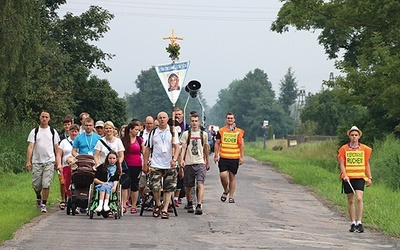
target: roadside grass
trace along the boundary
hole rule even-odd
[[[41,214],[40,210],[36,208],[35,201],[36,201],[36,197],[31,185],[31,172],[17,174],[11,173],[4,173],[0,174],[0,214],[1,212],[0,221],[0,245],[6,240],[13,238],[13,233],[19,228],[30,221],[35,217]],[[59,190],[59,182],[56,174],[53,179],[50,195],[48,202],[48,206],[53,206],[59,202],[60,193]]]
[[[319,142],[303,144],[297,147],[285,148],[279,151],[274,151],[267,147],[267,150],[263,150],[262,143],[258,142],[246,144],[245,154],[259,161],[272,163],[273,167],[278,169],[284,173],[291,175],[296,183],[307,186],[317,194],[325,198],[330,201],[348,218],[347,207],[347,200],[344,194],[341,193],[341,182],[339,178],[339,168],[337,162],[337,141],[331,141],[329,142]],[[387,186],[381,181],[376,183],[374,179],[372,186],[367,188],[364,193],[364,207],[363,224],[368,228],[384,232],[386,234],[399,237],[400,233],[400,199],[399,191],[395,191]],[[379,147],[373,149],[379,154]],[[273,144],[273,141],[266,144]]]

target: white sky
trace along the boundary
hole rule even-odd
[[[101,41],[95,44],[105,52],[115,54],[115,58],[105,63],[112,68],[112,72],[105,74],[97,70],[92,73],[110,81],[111,85],[122,97],[126,93],[130,94],[137,90],[134,83],[141,70],[147,70],[153,65],[171,62],[165,49],[170,41],[162,38],[171,35],[171,30],[175,29],[175,35],[183,37],[184,41],[179,41],[181,48],[180,61],[191,60],[191,65],[187,74],[185,84],[195,78],[202,83],[202,92],[209,106],[214,105],[217,99],[219,90],[227,87],[234,79],[242,79],[249,71],[259,68],[266,72],[278,97],[279,91],[279,85],[290,66],[293,70],[299,87],[304,87],[307,92],[315,93],[321,90],[322,81],[329,79],[330,72],[339,73],[333,66],[334,61],[327,59],[322,46],[318,44],[317,38],[319,32],[296,31],[292,28],[290,32],[281,34],[270,31],[271,23],[275,19],[282,4],[277,0],[220,0],[216,1],[174,0],[68,0],[59,12],[61,17],[67,10],[77,15],[88,9],[90,5],[98,5],[108,10],[115,15],[109,26],[110,30]]]

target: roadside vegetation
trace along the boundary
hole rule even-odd
[[[284,148],[279,151],[273,151],[272,147],[276,145],[286,145],[286,141],[280,140],[268,142],[266,151],[261,142],[251,142],[246,144],[246,155],[251,156],[259,161],[272,163],[273,167],[278,169],[284,173],[291,175],[294,181],[300,184],[308,187],[318,195],[324,197],[338,207],[338,208],[348,218],[346,196],[341,193],[341,183],[339,177],[339,167],[337,161],[336,162],[338,145],[337,141],[332,141],[309,143],[300,145],[296,147]],[[377,230],[393,236],[400,237],[400,213],[400,195],[399,191],[398,177],[400,170],[399,162],[400,156],[400,141],[396,139],[392,136],[388,136],[385,140],[374,144],[371,165],[373,180],[372,186],[366,189],[364,195],[364,207],[363,224],[368,228]]]
[[[35,200],[37,199],[31,185],[31,172],[17,174],[11,173],[0,173],[0,201],[0,210],[2,215],[0,217],[0,245],[5,240],[13,238],[13,233],[22,226],[30,221],[35,217],[41,214],[40,210],[36,208]],[[48,202],[49,207],[58,205],[60,197],[58,177],[55,175],[53,179],[52,187]]]

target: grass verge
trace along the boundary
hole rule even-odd
[[[0,214],[1,212],[0,221],[0,245],[6,240],[13,238],[13,233],[19,228],[30,221],[35,217],[41,214],[39,209],[37,209],[35,204],[36,196],[31,185],[31,172],[27,173],[16,174],[10,173],[4,173],[0,175],[0,186],[1,190],[0,195]],[[55,174],[53,181],[48,202],[48,206],[53,206],[58,204],[60,195],[58,178]]]
[[[322,196],[329,200],[347,215],[347,203],[345,195],[341,193],[341,183],[339,177],[339,169],[336,160],[337,142],[320,142],[304,144],[297,147],[289,148],[285,148],[280,151],[269,150],[274,146],[274,142],[269,142],[270,146],[264,151],[261,143],[246,143],[246,155],[253,157],[259,161],[272,163],[272,166],[287,174],[291,175],[294,181],[310,188],[317,194]],[[363,223],[366,227],[380,231],[392,236],[400,237],[400,212],[400,198],[399,191],[395,191],[387,186],[382,182],[378,183],[374,182],[371,187],[367,188],[364,193],[364,208]],[[379,151],[379,147],[373,150]]]

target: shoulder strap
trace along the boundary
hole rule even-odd
[[[39,126],[38,125],[35,129],[34,134],[34,140],[36,143],[37,134],[39,130]]]
[[[105,143],[102,139],[98,140],[110,151],[112,151],[112,150],[106,143],[106,141]]]
[[[204,148],[204,132],[202,129],[200,132],[201,142],[201,143]]]
[[[142,144],[143,140],[142,137],[138,136],[136,136],[136,140],[138,141],[140,148],[140,153],[143,154],[142,149]]]
[[[191,130],[188,130],[188,134],[186,146],[188,147],[188,146],[190,142],[191,134]]]
[[[148,146],[150,149],[150,155],[152,155],[153,149],[153,138],[156,128],[155,128],[151,130],[149,134],[148,141],[147,139],[146,146]]]
[[[49,125],[50,129],[50,130],[52,134],[53,150],[55,156],[56,156],[56,152],[55,148],[54,144],[55,145],[54,141],[55,129],[50,126]],[[39,126],[38,125],[35,129],[34,134],[34,141],[36,144],[37,134],[39,130]]]

